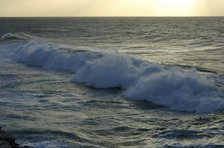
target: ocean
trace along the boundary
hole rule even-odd
[[[28,146],[36,148],[62,148],[93,147],[98,148],[111,147],[162,148],[188,148],[192,147],[209,148],[224,147],[224,17],[218,17],[151,17],[117,17],[103,18],[88,17],[80,18],[0,18],[0,126],[16,136],[16,142],[23,146]]]

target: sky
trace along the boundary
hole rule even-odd
[[[4,17],[37,16],[224,16],[224,0],[0,0],[0,17]]]

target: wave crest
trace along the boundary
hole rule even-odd
[[[8,40],[17,39],[24,40],[28,40],[33,38],[33,37],[25,33],[19,32],[17,33],[7,33],[2,36],[1,36],[0,40],[4,40],[2,41]]]
[[[68,48],[65,50],[58,45],[41,42],[33,39],[18,47],[14,58],[19,62],[23,62],[33,66],[39,66],[51,70],[68,71],[74,73],[76,73],[74,77],[73,82],[83,83],[96,88],[111,88],[118,87],[123,89],[123,94],[127,99],[136,100],[144,100],[152,102],[159,105],[167,106],[174,110],[194,112],[205,113],[209,112],[222,111],[224,110],[223,90],[220,90],[214,86],[214,82],[210,79],[200,74],[195,70],[188,70],[178,67],[169,67],[134,58],[125,54],[117,53],[85,51],[81,51],[74,49],[70,49]]]

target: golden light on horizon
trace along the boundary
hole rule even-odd
[[[171,16],[189,16],[193,15],[193,8],[195,3],[193,2],[196,0],[155,0],[157,1],[153,1],[153,11],[154,15]]]
[[[224,16],[224,0],[46,0],[0,0],[0,16]]]

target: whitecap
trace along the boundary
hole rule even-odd
[[[170,67],[153,63],[132,57],[128,55],[115,52],[96,52],[87,50],[81,51],[70,47],[66,49],[56,44],[43,42],[36,39],[32,39],[25,43],[24,43],[18,47],[14,58],[16,61],[25,63],[29,65],[41,67],[45,69],[75,73],[73,81],[97,88],[112,88],[117,87],[123,89],[122,95],[131,100],[144,100],[152,102],[152,103],[169,107],[174,110],[195,112],[202,113],[220,111],[224,111],[224,99],[219,96],[223,96],[223,90],[216,87],[214,81],[207,77],[199,73],[194,69],[184,69],[180,67]]]

